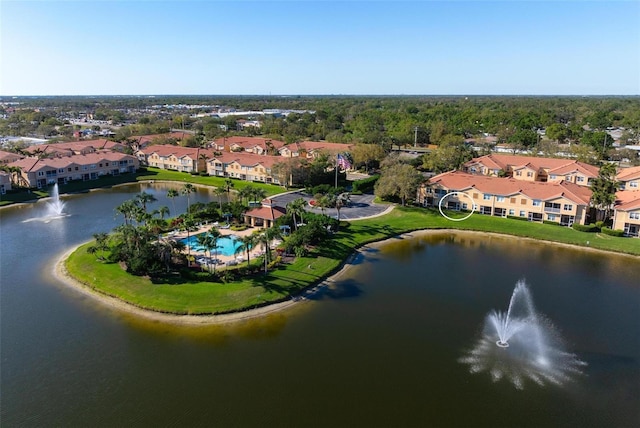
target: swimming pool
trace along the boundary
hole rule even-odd
[[[218,255],[230,256],[234,256],[236,254],[236,250],[241,246],[241,243],[235,239],[235,236],[225,236],[219,238],[217,242],[217,251]],[[205,234],[198,234],[179,240],[186,245],[190,246],[192,250],[201,252],[205,252],[204,248],[197,243],[198,237]],[[211,254],[216,253],[212,249]]]

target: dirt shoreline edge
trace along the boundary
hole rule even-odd
[[[538,243],[542,243],[589,252],[597,252],[635,259],[640,259],[640,256],[637,256],[570,244],[526,238],[506,234],[450,229],[423,229],[402,234],[366,244],[356,249],[342,264],[338,271],[308,289],[299,295],[286,300],[259,307],[230,313],[206,315],[184,315],[164,313],[141,308],[117,298],[102,293],[92,288],[73,277],[67,270],[65,264],[66,259],[83,243],[69,249],[59,256],[53,266],[53,275],[57,280],[85,296],[87,296],[112,309],[148,319],[172,324],[203,325],[228,324],[260,317],[277,312],[282,311],[307,300],[307,297],[311,296],[328,286],[353,267],[352,262],[368,248],[377,248],[392,240],[400,238],[414,238],[436,234],[451,233],[459,235],[476,235],[493,236],[510,239],[526,240]]]

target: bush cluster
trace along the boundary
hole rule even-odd
[[[358,192],[359,193],[365,193],[374,191],[374,186],[380,177],[380,175],[375,175],[368,178],[357,180],[352,183],[352,193]]]

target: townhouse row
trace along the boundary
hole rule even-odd
[[[134,156],[112,151],[98,151],[85,154],[48,158],[27,157],[11,163],[10,167],[17,167],[12,173],[12,181],[22,187],[41,188],[53,184],[65,184],[70,181],[79,180],[85,181],[94,180],[106,175],[119,175],[125,173],[134,173],[139,167],[139,160]]]
[[[593,221],[589,216],[592,191],[588,187],[565,181],[551,182],[522,181],[513,178],[476,175],[460,171],[451,171],[433,177],[419,187],[416,198],[418,203],[424,206],[440,207],[451,210],[474,211],[481,214],[504,217],[511,216],[539,222],[546,221],[556,222],[564,226],[570,226],[575,223],[584,225]],[[638,237],[640,232],[640,190],[622,190],[616,193],[616,202],[614,208],[613,228],[624,231],[626,235]]]

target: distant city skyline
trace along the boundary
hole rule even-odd
[[[26,1],[4,0],[0,4],[0,96],[67,95],[469,95],[640,95],[640,1],[357,1],[218,1],[214,0],[172,1]]]

